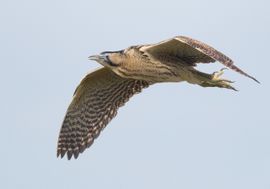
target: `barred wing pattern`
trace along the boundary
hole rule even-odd
[[[228,57],[222,53],[210,46],[204,43],[194,39],[188,37],[182,36],[177,36],[177,37],[161,42],[157,44],[147,46],[142,48],[143,51],[147,52],[153,56],[157,56],[163,53],[173,56],[182,60],[189,64],[193,65],[196,63],[209,63],[213,62],[218,61],[227,67],[245,76],[250,78],[259,83],[260,82],[253,77],[246,73],[236,66],[234,64],[232,60]]]
[[[116,116],[117,109],[126,102],[135,94],[141,92],[142,88],[148,87],[148,83],[144,81],[129,79],[125,79],[118,76],[108,69],[104,67],[87,75],[81,82],[75,91],[73,99],[68,109],[62,125],[58,141],[57,155],[63,157],[67,152],[68,159],[71,159],[72,155],[75,158],[93,143],[94,139],[98,137],[102,129],[104,129],[109,122]]]

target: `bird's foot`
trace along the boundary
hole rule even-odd
[[[220,77],[224,74],[224,70],[228,69],[227,68],[223,68],[219,71],[217,71],[212,74],[212,76],[211,83],[216,87],[231,89],[237,91],[234,87],[231,86],[231,83],[234,83],[234,81],[226,80],[227,79],[223,79]]]
[[[210,75],[209,74],[210,78],[211,79],[208,79],[200,84],[201,86],[206,87],[215,87],[231,89],[237,91],[232,85],[231,87],[231,83],[235,83],[234,82],[229,80],[223,79],[220,77],[222,76],[224,72],[227,68],[223,68],[219,71],[217,71]]]

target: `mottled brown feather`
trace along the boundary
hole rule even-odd
[[[75,158],[93,143],[94,139],[98,137],[102,129],[105,128],[112,118],[116,116],[117,109],[130,99],[130,97],[139,92],[144,88],[148,86],[148,83],[144,81],[129,79],[125,79],[118,76],[109,69],[104,67],[87,75],[80,83],[76,90],[72,101],[68,109],[61,128],[58,142],[57,155],[63,157],[66,153],[69,160],[73,156]]]

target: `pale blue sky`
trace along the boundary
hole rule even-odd
[[[0,188],[7,189],[79,188],[112,189],[176,188],[195,189],[251,189],[255,188],[270,189],[270,121],[269,106],[270,88],[269,83],[270,3],[266,0],[249,1],[245,0],[236,1],[232,0],[220,1],[212,0],[200,1],[190,0],[186,1],[172,0],[161,1],[153,0],[122,1],[118,0],[110,1],[99,0],[95,1],[58,1],[10,0],[0,2],[0,12],[1,106],[0,146],[1,150],[0,165]],[[224,75],[230,79],[236,81],[235,86],[240,92],[214,88],[203,88],[185,83],[161,84],[149,88],[129,101],[126,106],[121,108],[117,116],[102,133],[91,148],[87,149],[77,160],[56,159],[56,143],[62,120],[75,88],[84,75],[100,65],[90,61],[86,57],[107,50],[118,50],[132,45],[157,42],[176,35],[186,35],[210,44],[232,58],[238,66],[261,81],[261,85],[230,70]],[[210,73],[222,67],[220,64],[199,66],[203,70]]]

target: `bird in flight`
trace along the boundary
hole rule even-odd
[[[116,116],[118,108],[122,106],[135,94],[140,92],[145,88],[153,84],[163,82],[177,82],[184,81],[204,87],[216,87],[237,90],[231,85],[232,81],[220,78],[224,71],[224,68],[219,71],[209,74],[201,72],[195,69],[197,63],[212,63],[217,61],[229,68],[259,83],[259,81],[234,65],[231,59],[215,49],[204,43],[184,36],[178,36],[176,37],[162,41],[156,44],[132,46],[126,49],[118,51],[107,51],[97,55],[90,56],[89,59],[99,62],[103,67],[85,76],[75,90],[72,101],[67,110],[59,135],[57,150],[57,156],[64,157],[66,153],[68,159],[75,158],[87,148],[90,147],[93,142],[110,121]]]

